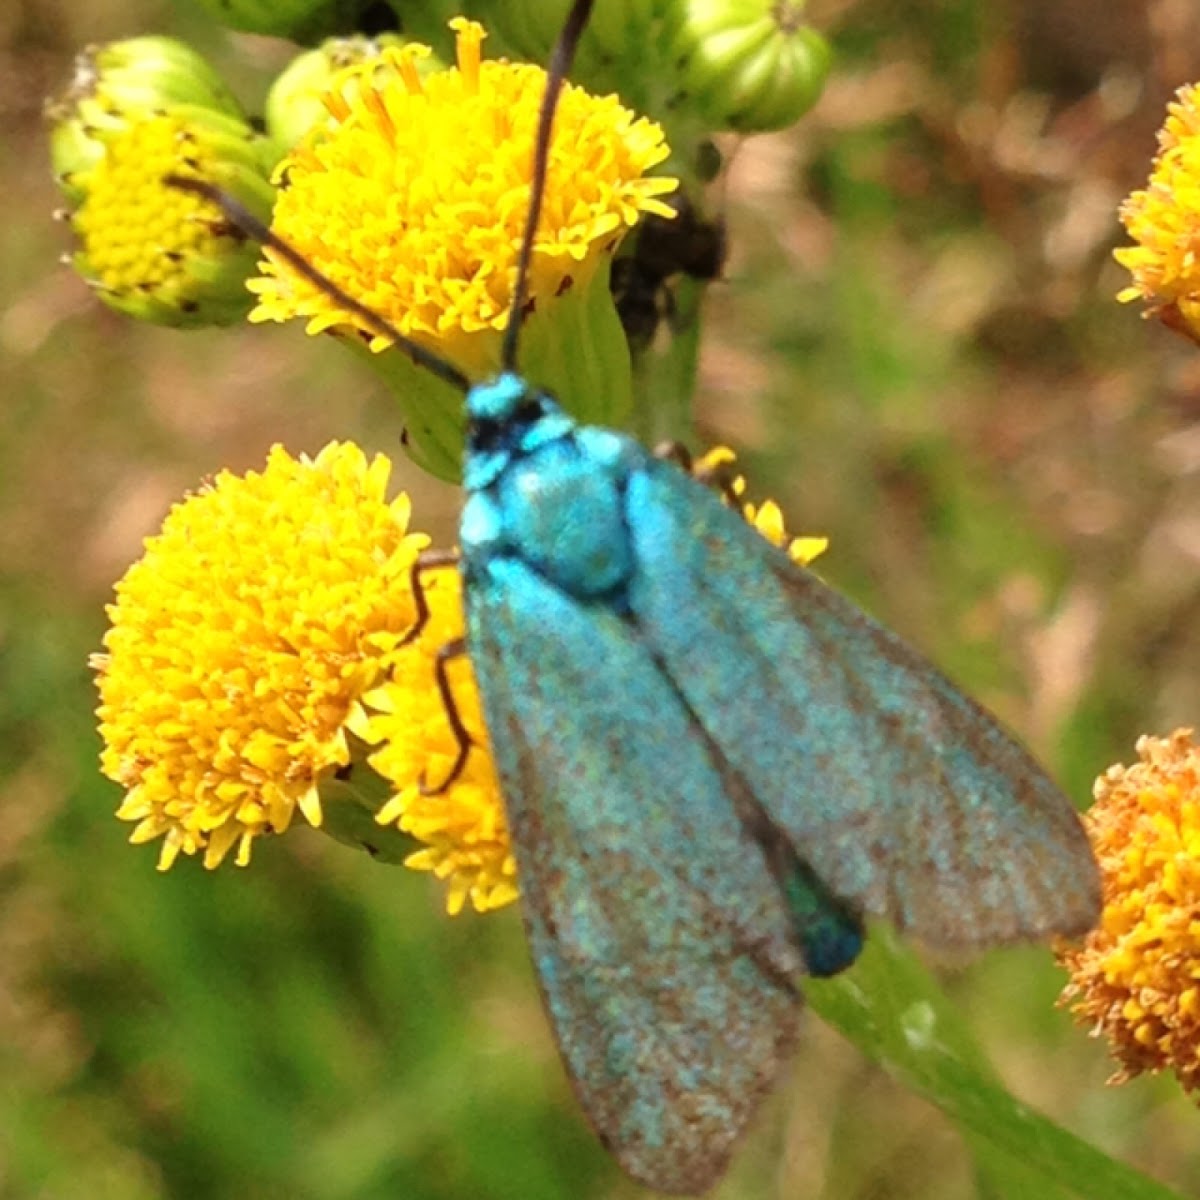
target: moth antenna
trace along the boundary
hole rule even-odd
[[[543,204],[553,121],[562,87],[571,66],[577,46],[593,7],[593,0],[575,0],[553,50],[547,69],[545,90],[540,106],[531,179],[530,201],[519,252],[514,290],[503,339],[501,360],[503,371],[515,371],[522,314],[528,299],[528,275],[534,240]]]
[[[291,245],[272,231],[231,195],[207,181],[170,173],[163,180],[168,186],[200,196],[217,206],[232,226],[245,236],[269,249],[341,308],[357,317],[375,334],[391,339],[417,364],[465,395],[471,387],[471,381],[451,363],[403,334],[387,319],[350,295],[309,262]]]

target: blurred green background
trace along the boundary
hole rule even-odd
[[[40,109],[83,43],[147,32],[177,33],[213,54],[252,108],[289,47],[263,38],[228,38],[183,0],[10,0],[0,10],[0,166],[4,181],[0,312],[0,1198],[511,1199],[638,1196],[595,1145],[575,1108],[540,1011],[515,912],[447,919],[436,884],[301,831],[258,847],[252,867],[207,873],[190,860],[159,877],[153,848],[128,847],[115,786],[98,777],[87,654],[99,646],[110,588],[175,498],[217,469],[257,467],[274,441],[311,453],[334,436],[398,454],[399,418],[357,363],[290,327],[187,334],[139,326],[105,311],[57,258],[69,245],[48,171]],[[1097,772],[1132,755],[1135,737],[1200,720],[1200,353],[1113,300],[1124,279],[1111,260],[1119,199],[1145,178],[1164,104],[1176,85],[1200,78],[1200,18],[1189,0],[1114,5],[1107,0],[823,0],[810,10],[841,55],[825,99],[798,130],[736,144],[723,190],[733,249],[724,280],[712,288],[701,385],[705,436],[738,447],[756,490],[780,498],[793,528],[832,537],[823,572],[920,646],[1020,731],[1083,804]],[[718,1196],[947,1200],[975,1195],[970,1158],[954,1128],[812,1018],[788,1084],[769,1105]],[[1106,1089],[1107,1057],[1053,1002],[1062,980],[1044,947],[994,953],[946,978],[1006,1082],[1032,1105],[1188,1194],[1200,1194],[1200,1116],[1169,1079]],[[441,544],[451,541],[458,497],[401,462],[396,474]]]

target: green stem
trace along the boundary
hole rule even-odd
[[[867,949],[854,968],[833,979],[808,981],[805,991],[815,1011],[908,1087],[930,1100],[956,1121],[974,1144],[986,1143],[1010,1159],[1012,1171],[1027,1179],[1033,1174],[1086,1200],[1184,1200],[1180,1194],[1116,1160],[1019,1101],[1000,1085],[953,1004],[926,969],[885,929],[873,929]],[[992,1154],[980,1163],[993,1186],[1004,1169],[1000,1156]],[[999,1194],[1018,1194],[998,1187]]]
[[[378,861],[396,865],[401,864],[420,846],[416,840],[393,825],[381,826],[375,820],[375,815],[392,794],[392,785],[371,769],[364,761],[356,760],[342,777],[330,777],[321,781],[320,793],[323,815],[322,832],[344,844],[367,852]]]
[[[408,454],[418,465],[439,479],[457,483],[461,475],[465,418],[462,397],[452,386],[412,362],[404,352],[394,347],[380,353],[372,353],[356,336],[339,339],[383,381],[400,410],[404,424]]]
[[[704,282],[684,276],[675,284],[671,335],[662,346],[656,342],[636,356],[634,363],[634,394],[637,398],[632,420],[634,433],[645,445],[653,445],[664,439],[689,443],[694,441],[694,397],[697,383]]]

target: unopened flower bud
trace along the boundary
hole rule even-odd
[[[175,106],[102,135],[103,157],[88,171],[77,176],[80,201],[70,220],[79,244],[71,262],[107,305],[136,318],[173,326],[229,325],[245,316],[253,301],[244,283],[255,267],[258,252],[211,202],[169,185],[169,176],[194,176],[222,189],[267,223],[275,196],[261,136],[243,121],[194,106]]]
[[[50,138],[51,160],[57,178],[68,199],[77,202],[82,198],[78,178],[97,164],[105,152],[104,136],[173,105],[187,105],[245,119],[234,96],[207,60],[183,43],[171,38],[147,36],[89,47],[77,56],[71,80],[61,94],[47,104],[46,113],[51,127]]]
[[[366,10],[372,6],[370,0],[198,0],[216,20],[235,30],[289,39],[304,44],[312,45],[327,37],[350,34],[362,28]]]
[[[686,102],[711,128],[753,133],[788,127],[813,106],[820,95],[832,56],[827,43],[815,30],[802,23],[803,0],[681,0],[674,41]]]

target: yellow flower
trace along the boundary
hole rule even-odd
[[[385,499],[391,464],[380,455],[370,462],[354,445],[333,443],[313,459],[292,457],[276,446],[262,474],[220,474],[212,484],[175,506],[143,555],[118,584],[103,655],[96,655],[103,771],[128,790],[117,816],[137,823],[131,841],[164,838],[159,865],[167,869],[179,853],[202,854],[212,868],[236,845],[238,863],[247,862],[254,836],[287,829],[297,807],[312,825],[321,824],[320,783],[351,763],[350,727],[362,718],[362,697],[378,686],[415,616],[411,590],[411,566],[428,539],[408,532],[409,499]]]
[[[281,189],[272,228],[341,289],[475,380],[496,373],[515,280],[517,258],[528,211],[535,130],[547,76],[540,66],[481,60],[482,26],[456,18],[457,67],[422,74],[417,68],[429,48],[411,43],[337,75],[324,100],[334,120],[321,126],[280,165]],[[674,214],[660,197],[674,190],[677,180],[644,176],[668,155],[661,128],[623,108],[615,96],[599,98],[566,84],[556,114],[543,210],[533,249],[521,367],[527,376],[553,392],[575,416],[593,423],[622,424],[631,404],[629,352],[606,285],[612,252],[643,213]],[[462,399],[445,384],[419,371],[400,353],[376,362],[404,408],[411,444],[423,465],[449,478],[457,474],[461,457]],[[392,343],[267,252],[262,277],[250,283],[259,298],[251,320],[306,319],[309,334],[337,328],[378,354]]]
[[[91,169],[76,176],[73,183],[82,200],[70,223],[80,242],[73,264],[106,304],[136,318],[177,326],[227,324],[245,316],[251,301],[244,284],[258,254],[209,202],[165,184],[166,175],[187,173],[220,184],[262,217],[269,213],[273,194],[261,156],[265,153],[263,140],[234,116],[182,105],[101,133],[105,152]]]
[[[416,64],[429,50],[413,43],[384,53],[395,72],[377,73],[378,59],[349,69],[358,89],[333,89],[325,97],[339,126],[302,146],[280,169],[288,184],[277,206],[273,228],[331,280],[384,317],[401,332],[424,342],[479,376],[495,369],[494,337],[485,338],[487,350],[475,349],[480,334],[497,334],[505,326],[529,192],[532,149],[546,73],[538,66],[481,61],[482,26],[456,19],[458,66],[420,78]],[[668,156],[661,128],[622,109],[616,97],[596,98],[568,84],[561,95],[541,229],[535,245],[529,285],[534,306],[577,284],[644,211],[671,217],[672,209],[656,198],[675,189],[675,180],[641,177]],[[255,288],[260,297],[254,320],[307,317],[309,332],[360,322],[306,282],[269,259]],[[366,329],[376,350],[389,342]]]
[[[177,505],[118,587],[103,655],[97,655],[103,770],[128,790],[117,816],[137,823],[131,841],[164,838],[159,865],[166,870],[180,853],[200,855],[213,868],[236,846],[238,863],[248,861],[254,837],[287,829],[296,810],[335,837],[439,877],[446,885],[448,911],[488,911],[516,900],[518,884],[504,808],[469,658],[460,657],[449,667],[454,706],[473,743],[462,770],[450,778],[459,747],[435,679],[438,653],[464,634],[460,577],[453,567],[420,572],[430,616],[417,638],[408,637],[417,617],[411,576],[425,537],[409,531],[408,498],[386,499],[391,464],[381,455],[370,461],[353,445],[332,443],[314,459],[293,459],[276,446],[262,474],[221,474],[212,485]],[[802,542],[819,551],[822,539],[789,539],[774,504],[742,507],[748,521],[803,562]],[[733,454],[723,449],[699,461],[700,475],[732,466]],[[364,832],[364,811],[371,813],[378,836]]]
[[[765,538],[774,545],[785,550],[793,561],[800,565],[807,565],[828,548],[828,538],[809,536],[793,537],[786,531],[780,506],[773,500],[767,500],[757,505],[744,499],[747,484],[744,477],[731,471],[736,461],[736,454],[729,447],[718,446],[707,452],[693,464],[692,472],[698,479],[715,481],[728,478],[730,494],[739,501],[743,517]],[[724,495],[727,504],[731,503],[731,495]]]
[[[469,899],[475,911],[484,912],[512,902],[518,895],[515,864],[501,794],[474,677],[466,655],[456,660],[450,668],[455,707],[474,744],[461,771],[444,790],[436,790],[447,780],[459,748],[440,698],[431,690],[436,652],[464,634],[460,578],[456,568],[428,572],[423,579],[430,610],[429,622],[407,658],[398,661],[387,682],[368,698],[374,712],[361,736],[376,749],[368,761],[372,767],[396,786],[395,796],[377,813],[380,824],[392,822],[426,846],[405,860],[410,868],[430,871],[447,883],[447,910],[455,915]],[[424,763],[423,779],[415,777],[414,764]]]
[[[1147,313],[1196,339],[1200,334],[1200,139],[1200,85],[1181,87],[1158,136],[1159,149],[1147,187],[1130,195],[1120,209],[1121,220],[1136,245],[1117,249],[1113,256],[1133,275],[1133,283],[1118,294],[1122,301],[1141,299],[1151,302]]]
[[[45,114],[49,124],[51,162],[59,185],[73,205],[84,199],[79,180],[105,156],[105,136],[140,120],[148,120],[168,109],[217,113],[245,125],[244,112],[217,72],[201,55],[173,37],[143,36],[88,47],[77,55],[68,84],[46,104]]]
[[[1111,1082],[1120,1083],[1144,1071],[1172,1070],[1188,1092],[1200,1088],[1200,750],[1188,729],[1179,729],[1167,738],[1144,736],[1136,743],[1140,761],[1131,766],[1114,765],[1095,783],[1095,804],[1085,819],[1103,878],[1104,908],[1101,923],[1080,945],[1060,947],[1057,955],[1072,977],[1062,995],[1080,1022],[1106,1038],[1119,1067]]]

